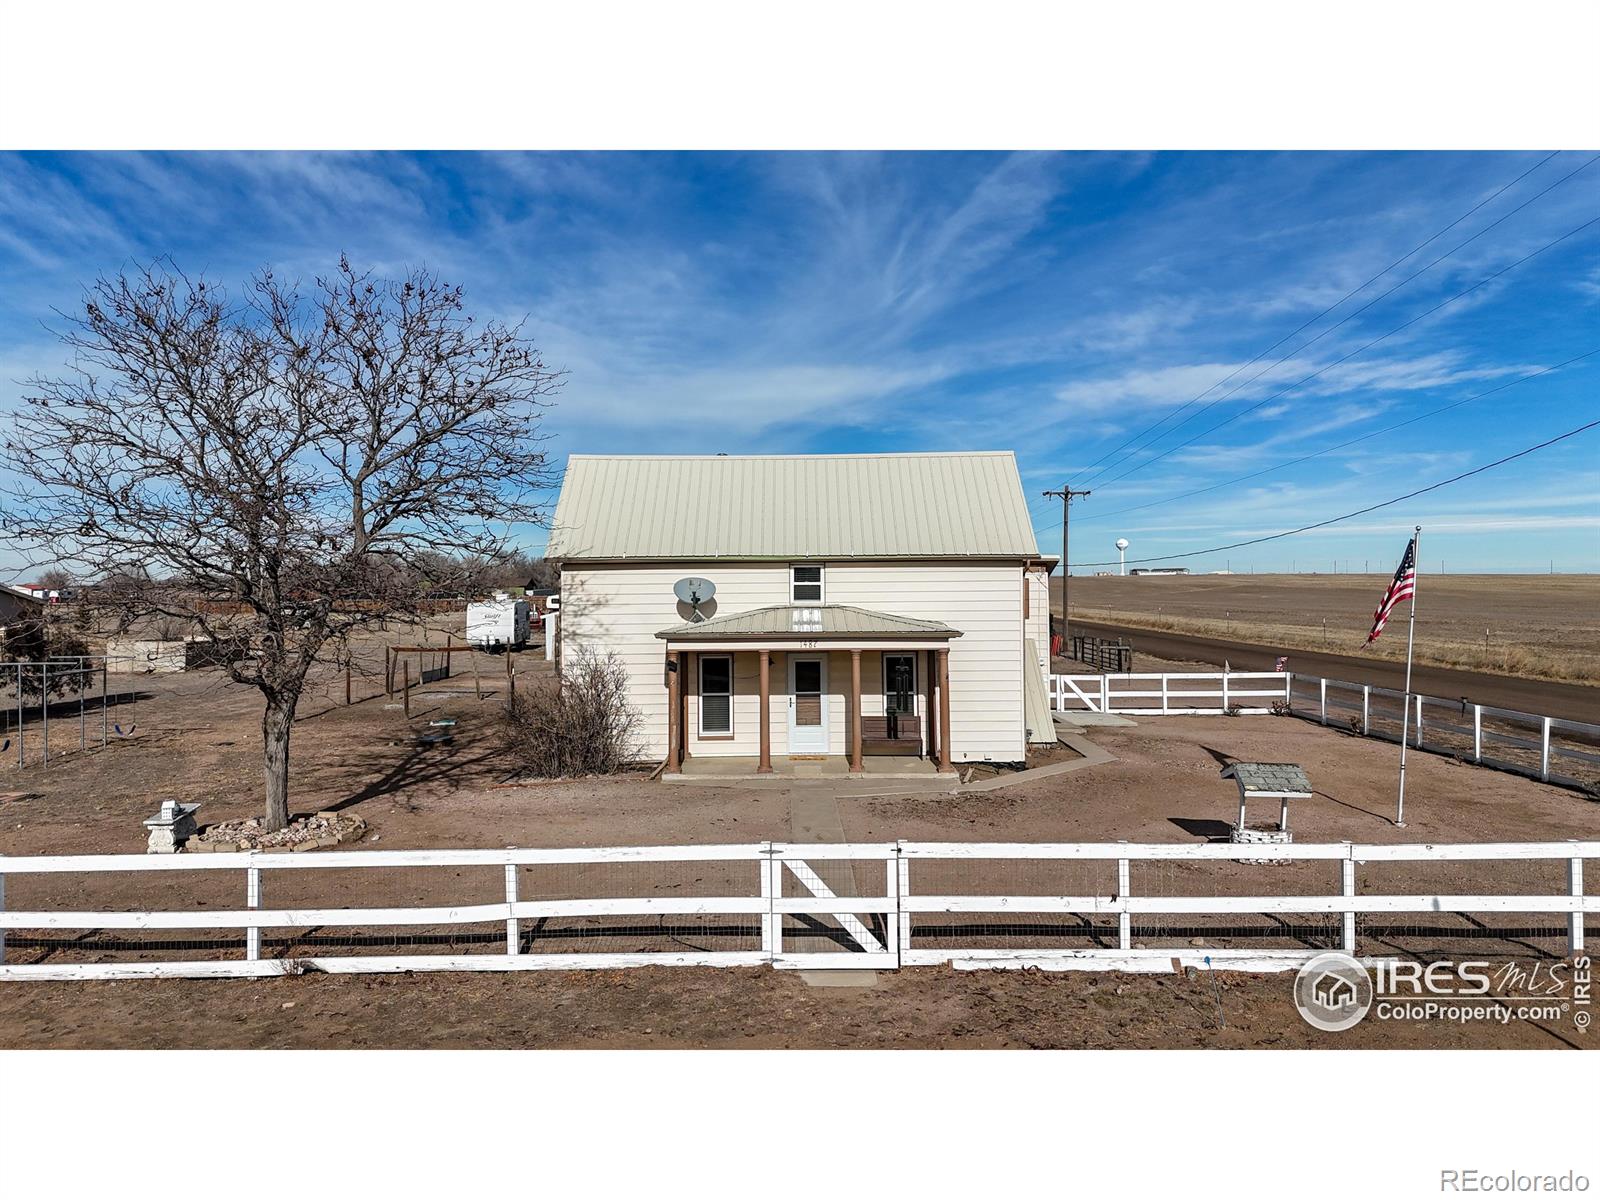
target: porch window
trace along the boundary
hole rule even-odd
[[[699,658],[700,684],[700,734],[704,736],[732,735],[732,658],[726,655],[712,656],[702,654]]]
[[[791,604],[818,604],[823,602],[823,567],[819,565],[792,565],[791,570]]]

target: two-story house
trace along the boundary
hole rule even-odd
[[[582,652],[614,653],[626,668],[645,746],[675,773],[695,758],[745,758],[759,774],[792,761],[838,757],[860,771],[867,756],[890,754],[922,759],[948,772],[961,762],[1022,762],[1029,741],[1054,741],[1044,681],[1049,643],[1048,574],[1055,561],[1040,556],[1012,452],[836,455],[570,457],[546,554],[561,562],[560,655],[565,668]]]

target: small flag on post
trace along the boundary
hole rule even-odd
[[[1394,608],[1402,601],[1413,597],[1415,592],[1416,537],[1409,541],[1400,564],[1390,585],[1375,612],[1373,626],[1366,640],[1368,645],[1376,640],[1382,632]]]

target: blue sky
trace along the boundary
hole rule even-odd
[[[1094,494],[1074,505],[1074,562],[1115,559],[1114,539],[1131,539],[1130,559],[1175,555],[1315,521],[1448,477],[1600,416],[1600,355],[1399,430],[1242,483],[1214,486],[1361,436],[1600,348],[1600,224],[1595,224],[1364,351],[1359,348],[1600,215],[1600,161],[1533,199],[1593,155],[1566,151],[1222,387],[1206,390],[1546,157],[1534,153],[966,154],[16,154],[0,156],[0,408],[15,404],[24,377],[63,365],[47,325],[97,273],[160,255],[234,286],[259,266],[310,279],[341,253],[381,273],[423,263],[464,286],[475,311],[528,322],[548,361],[571,372],[548,424],[553,452],[835,452],[1015,448],[1044,551],[1059,550],[1059,505],[1038,495],[1068,477]],[[1412,524],[1426,526],[1425,568],[1600,571],[1600,429],[1481,477],[1324,531],[1184,561],[1194,569],[1392,568]],[[1203,393],[1147,446],[1091,466],[1143,429]],[[1333,324],[1503,216],[1502,222],[1336,329]]]

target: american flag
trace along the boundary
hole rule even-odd
[[[1405,553],[1392,581],[1374,614],[1374,623],[1367,639],[1368,644],[1376,640],[1383,630],[1393,610],[1401,601],[1413,597],[1415,592],[1415,536],[1408,543]]]

